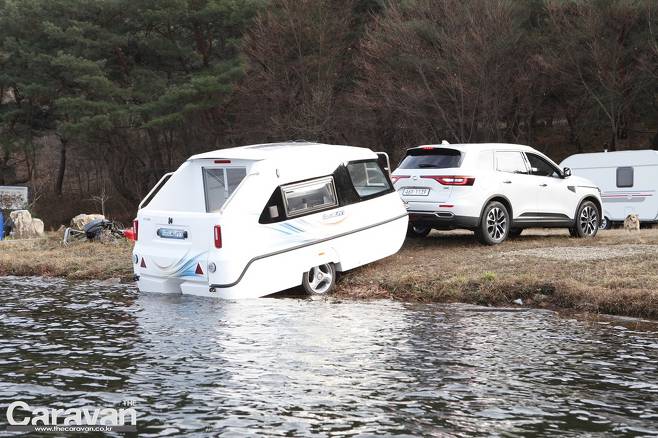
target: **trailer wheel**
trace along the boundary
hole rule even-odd
[[[303,280],[302,284],[306,292],[310,294],[325,294],[331,292],[335,286],[336,276],[336,270],[333,263],[329,263],[321,265],[312,268],[303,275]]]
[[[612,229],[612,223],[609,218],[604,216],[601,222],[600,229],[603,230],[607,230]]]

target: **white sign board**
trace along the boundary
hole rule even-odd
[[[26,208],[28,204],[28,187],[8,186],[0,186],[0,208],[8,210],[17,210]]]

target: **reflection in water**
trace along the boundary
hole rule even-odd
[[[206,435],[223,433],[301,435],[411,434],[417,435],[514,433],[553,435],[558,429],[575,436],[585,432],[658,433],[658,324],[640,328],[617,320],[587,322],[563,318],[544,311],[502,312],[461,305],[418,305],[381,301],[368,303],[313,299],[266,299],[230,302],[197,298],[139,294],[131,287],[37,279],[0,278],[0,406],[18,399],[40,406],[63,408],[84,405],[109,408],[129,399],[137,402],[140,436]]]

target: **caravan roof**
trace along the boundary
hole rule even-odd
[[[629,167],[643,165],[658,165],[658,151],[652,150],[629,150],[627,151],[603,152],[578,154],[570,156],[562,162],[562,166],[567,166],[573,169],[583,168],[608,167]]]
[[[275,159],[281,161],[289,160],[294,161],[302,160],[311,158],[316,160],[331,159],[338,159],[348,161],[371,158],[376,154],[368,149],[356,147],[339,145],[329,145],[320,143],[296,141],[298,142],[284,142],[278,143],[260,144],[217,150],[192,156],[189,160],[206,159],[234,159],[257,160]]]

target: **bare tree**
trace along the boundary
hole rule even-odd
[[[412,139],[414,143],[447,139],[460,142],[493,141],[519,137],[521,128],[528,124],[535,106],[527,97],[535,93],[537,69],[533,67],[529,44],[524,38],[522,26],[524,16],[516,8],[514,2],[502,0],[464,2],[457,0],[419,0],[410,6],[399,2],[391,2],[385,15],[377,19],[362,43],[362,61],[363,75],[356,98],[364,107],[375,108],[378,112],[391,114],[398,130],[405,133],[399,140],[403,142]]]
[[[646,15],[650,2],[619,0],[607,2],[567,2],[550,0],[547,4],[551,40],[546,50],[564,86],[571,88],[570,99],[585,95],[605,119],[609,128],[610,147],[615,151],[620,140],[627,136],[627,130],[633,121],[635,107],[650,85],[642,67],[651,55],[651,45],[646,43],[647,25]]]
[[[259,15],[245,38],[244,51],[249,64],[248,74],[237,93],[241,99],[238,121],[238,128],[247,126],[254,139],[335,139],[337,104],[341,91],[341,74],[346,57],[350,57],[348,40],[353,4],[353,0],[274,0],[268,9]]]
[[[106,217],[106,209],[105,207],[107,202],[111,197],[106,189],[105,185],[104,183],[100,191],[97,195],[91,196],[90,200],[97,204],[99,207],[102,215]]]

